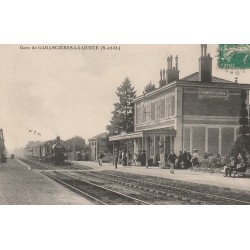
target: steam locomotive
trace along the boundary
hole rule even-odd
[[[59,137],[57,137],[56,140],[52,140],[44,142],[29,146],[24,149],[24,156],[26,156],[39,159],[40,160],[44,161],[50,164],[57,165],[63,164],[67,157],[66,156],[66,149]]]

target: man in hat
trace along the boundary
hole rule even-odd
[[[168,159],[170,166],[170,173],[174,174],[174,173],[175,164],[177,157],[173,150],[171,150],[169,157],[168,155]]]
[[[142,154],[141,150],[139,150],[137,155],[136,162],[136,166],[141,167],[142,155]]]
[[[230,161],[225,167],[224,165],[224,170],[225,172],[224,177],[227,177],[229,174],[230,178],[231,176],[232,171],[236,169],[236,163],[234,159],[234,157],[230,157]]]
[[[181,151],[179,151],[178,161],[177,164],[177,168],[183,168],[184,166],[184,162],[183,157],[184,153]]]
[[[198,153],[198,149],[194,149],[193,152],[194,150],[192,157],[192,165],[195,166],[199,165],[198,157],[199,157]]]
[[[182,158],[184,164],[184,168],[187,168],[188,166],[188,153],[185,149],[184,152],[182,156],[183,160]]]
[[[103,159],[104,155],[101,151],[99,154],[99,165],[102,166]]]
[[[141,160],[141,164],[142,166],[146,166],[146,151],[144,150],[142,151]]]
[[[119,150],[115,151],[114,157],[114,161],[115,169],[117,169],[117,166],[119,158],[119,151],[117,151]]]
[[[191,159],[192,161],[192,157],[190,151],[187,151],[187,164],[186,164],[188,169],[189,168],[192,166]]]

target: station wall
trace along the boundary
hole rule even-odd
[[[183,103],[183,115],[210,116],[225,116],[238,117],[239,115],[241,101],[240,98],[240,91],[232,90],[234,91],[228,91],[222,90],[228,95],[222,96],[200,96],[198,88],[184,88]]]
[[[205,152],[210,153],[214,155],[220,154],[225,157],[229,152],[233,145],[236,138],[237,127],[229,127],[221,126],[213,127],[210,125],[208,126],[196,126],[192,127],[192,126],[184,128],[184,134],[183,141],[184,149],[193,152],[193,149],[199,149],[199,154],[203,156]]]

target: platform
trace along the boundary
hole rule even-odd
[[[88,205],[92,203],[79,195],[71,191],[40,173],[39,172],[30,170],[25,166],[16,160],[14,159],[8,159],[6,163],[0,163],[0,205]]]
[[[74,161],[74,164],[84,165],[85,166],[89,166],[96,170],[114,170],[144,175],[148,175],[165,178],[169,178],[177,180],[186,181],[196,183],[216,186],[226,188],[233,189],[237,189],[243,191],[250,191],[250,172],[248,169],[247,172],[246,177],[242,178],[223,177],[223,173],[213,173],[197,172],[192,170],[176,169],[174,174],[171,174],[169,169],[162,169],[156,166],[152,167],[137,167],[133,165],[131,166],[124,166],[118,165],[118,169],[115,169],[114,165],[109,163],[105,163],[101,166],[99,166],[98,162],[84,161]]]

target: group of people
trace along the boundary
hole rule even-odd
[[[174,170],[172,169],[186,169],[192,167],[190,166],[194,166],[199,165],[199,162],[198,157],[199,159],[198,150],[196,149],[194,149],[194,151],[192,155],[191,156],[190,151],[188,151],[184,150],[184,152],[180,151],[179,154],[179,156],[176,155],[172,149],[169,155],[167,154],[164,156],[166,165],[169,165],[170,167],[170,172],[174,174]]]
[[[170,166],[171,173],[174,173],[174,168],[178,168],[182,169],[191,167],[192,165],[194,166],[199,164],[198,157],[198,150],[194,148],[194,152],[191,156],[190,151],[186,151],[182,152],[181,150],[179,156],[176,155],[173,150],[171,151],[169,155],[164,155],[166,165]],[[114,155],[114,159],[113,162],[116,169],[118,164],[125,166],[130,165],[133,161],[135,165],[135,166],[139,167],[144,166],[146,166],[146,151],[144,150],[139,150],[138,152],[133,154],[133,155],[129,152],[127,157],[127,152],[122,152],[116,151]],[[99,156],[99,162],[102,157]]]
[[[232,173],[234,173],[233,177],[235,177],[236,174],[240,172],[245,172],[247,167],[247,161],[244,159],[242,154],[240,152],[236,158],[235,160],[234,157],[230,157],[230,159],[229,163],[225,166],[224,167],[224,172],[225,172],[224,176],[227,177],[227,176],[231,177]]]
[[[131,165],[133,161],[135,165],[139,167],[140,166],[145,166],[146,164],[146,151],[144,150],[139,150],[137,154],[136,153],[132,154],[129,150],[128,154],[124,151],[122,152],[116,151],[114,155],[114,163],[116,169],[117,167],[117,165],[120,164],[124,166]]]
[[[185,152],[180,151],[178,157],[172,149],[170,153],[164,155],[166,166],[170,166],[170,173],[174,174],[174,169],[186,169],[192,167],[190,166],[195,166],[199,165],[199,157],[198,150],[194,148],[192,156],[190,151],[183,150]],[[133,161],[136,167],[146,166],[146,150],[140,150],[136,153],[132,154],[133,153],[128,152],[128,157],[126,151],[120,151],[116,150],[113,160],[113,163],[116,169],[118,164],[125,166],[130,165]],[[239,154],[234,160],[234,157],[230,157],[230,161],[224,168],[225,176],[230,176],[234,173],[233,177],[240,172],[245,172],[247,165],[248,164],[240,152]],[[99,154],[99,164],[101,167],[104,155],[101,151]],[[218,159],[221,159],[220,155],[216,155]],[[2,158],[2,163],[4,160]]]
[[[134,157],[134,162],[137,167],[146,166],[146,151],[144,150],[139,150],[137,154],[135,152]]]

